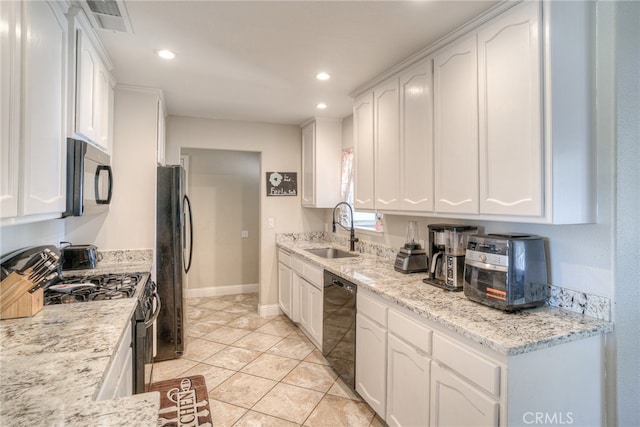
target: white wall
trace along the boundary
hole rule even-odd
[[[615,324],[614,339],[615,347],[609,351],[608,357],[614,358],[615,374],[608,377],[608,393],[617,395],[616,405],[608,409],[616,415],[610,415],[610,424],[623,426],[640,425],[640,406],[637,401],[640,394],[640,266],[640,174],[639,170],[640,158],[640,3],[631,1],[610,3],[604,2],[600,4],[601,19],[607,20],[608,27],[603,38],[608,41],[613,40],[613,45],[602,45],[604,58],[600,62],[608,71],[612,69],[613,75],[604,72],[605,85],[615,85],[611,96],[614,100],[615,120],[610,124],[612,140],[616,143],[615,221],[616,225],[614,239],[615,297],[614,314]]]
[[[193,215],[194,242],[192,267],[188,275],[188,289],[206,289],[216,294],[215,289],[210,289],[241,285],[255,285],[259,282],[260,174],[260,153],[204,149],[183,149],[181,154],[189,156],[189,168],[187,193],[190,197]],[[242,231],[249,233],[247,239],[241,236]]]
[[[114,250],[119,249],[148,249],[155,248],[155,210],[157,154],[157,101],[161,91],[152,89],[123,87],[116,87],[115,98],[114,133],[112,152],[112,162],[114,181],[113,197],[108,214],[66,218],[66,239],[76,244],[93,243],[100,249]]]
[[[53,245],[58,246],[60,242],[65,240],[64,233],[64,221],[60,219],[35,223],[9,226],[3,226],[0,230],[0,255],[4,254],[23,247],[39,245]]]
[[[301,145],[301,131],[299,127],[293,126],[173,116],[169,116],[167,122],[167,163],[178,163],[181,148],[196,148],[259,152],[261,158],[260,187],[260,273],[259,290],[261,306],[275,306],[277,302],[277,258],[275,243],[275,233],[294,232],[323,229],[325,210],[305,209],[301,207],[300,197],[266,197],[266,172],[280,171],[285,172],[297,172],[300,179]],[[275,227],[271,229],[267,227],[267,218],[274,218]]]

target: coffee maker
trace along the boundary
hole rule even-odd
[[[402,273],[407,273],[424,272],[428,271],[428,262],[426,253],[419,241],[419,235],[417,221],[409,221],[407,225],[407,239],[405,245],[398,252],[394,266],[394,269]]]
[[[430,264],[427,277],[422,280],[426,283],[451,291],[460,291],[463,289],[464,277],[464,264],[468,235],[477,234],[478,229],[474,226],[465,225],[443,224],[431,224],[428,226],[429,234],[429,239],[427,247]]]

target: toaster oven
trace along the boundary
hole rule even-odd
[[[547,286],[548,282],[546,252],[543,238],[538,236],[522,234],[490,234],[469,236],[465,258],[463,290],[466,297],[473,301],[506,311],[514,311],[543,305],[547,298]]]

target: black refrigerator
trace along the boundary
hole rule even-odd
[[[156,280],[161,303],[161,308],[157,321],[157,351],[154,360],[158,361],[174,359],[182,356],[185,350],[185,329],[186,325],[184,295],[185,277],[190,268],[192,257],[193,239],[191,205],[183,187],[185,180],[185,171],[179,164],[170,166],[159,166],[157,172],[156,265]]]

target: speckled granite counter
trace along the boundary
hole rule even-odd
[[[103,258],[97,264],[95,269],[81,270],[69,270],[62,272],[65,277],[98,275],[101,274],[115,274],[126,273],[149,272],[151,268],[153,255],[152,250],[115,250],[113,251],[99,251]]]
[[[541,307],[510,314],[470,301],[460,292],[450,292],[422,283],[422,274],[403,274],[393,270],[393,261],[386,252],[375,255],[365,253],[353,258],[325,259],[309,253],[305,249],[323,247],[336,247],[347,249],[346,244],[339,245],[316,238],[309,240],[282,238],[277,240],[277,246],[297,255],[371,291],[445,328],[505,355],[514,355],[613,331],[612,323],[553,307]]]
[[[152,426],[157,425],[157,415],[159,407],[159,394],[154,392],[131,396],[109,401],[94,401],[121,337],[131,319],[137,298],[47,306],[33,317],[0,321],[0,426]],[[100,265],[100,270],[89,270],[93,273],[134,271],[149,272],[151,262],[115,263],[105,262]]]

